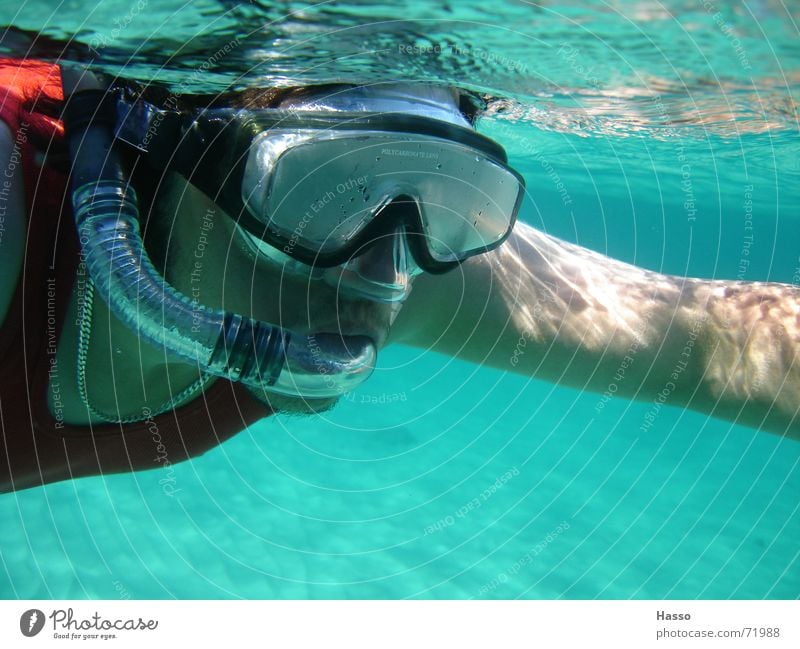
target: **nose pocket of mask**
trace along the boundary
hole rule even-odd
[[[375,301],[391,303],[404,301],[410,291],[411,280],[417,268],[409,249],[406,233],[402,225],[365,245],[362,253],[352,258],[340,268],[327,270],[325,279],[343,293],[352,296]]]

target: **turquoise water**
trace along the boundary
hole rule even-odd
[[[314,418],[277,416],[259,423],[204,457],[174,468],[178,492],[170,499],[161,490],[162,471],[81,480],[0,497],[0,595],[9,598],[238,598],[403,598],[794,598],[800,596],[800,444],[667,406],[645,436],[638,429],[651,404],[615,400],[596,413],[597,396],[396,345],[383,353],[373,379],[330,412]],[[158,2],[135,12],[135,3],[102,1],[89,10],[78,3],[25,2],[11,21],[0,52],[89,61],[102,68],[161,82],[180,92],[210,92],[259,84],[420,79],[453,83],[484,93],[492,101],[479,129],[503,142],[530,187],[522,218],[538,228],[625,261],[668,273],[719,278],[800,282],[800,180],[797,99],[800,65],[797,18],[776,2],[747,2],[733,7],[702,2],[527,3],[511,2],[406,3],[401,22],[394,3]],[[746,267],[742,266],[746,193],[753,198],[753,238]]]

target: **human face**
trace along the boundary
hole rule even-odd
[[[344,336],[362,335],[371,339],[378,351],[385,345],[393,322],[409,293],[414,271],[409,255],[405,255],[404,234],[400,231],[391,232],[370,243],[344,266],[326,269],[300,268],[297,263],[288,263],[279,256],[264,254],[245,231],[238,227],[233,219],[203,194],[177,176],[170,176],[165,193],[168,198],[158,203],[161,218],[171,222],[167,249],[166,278],[179,290],[200,304],[248,316],[274,324],[300,335],[332,333]],[[259,392],[256,396],[276,410],[295,413],[319,412],[330,408],[338,399],[312,399]]]

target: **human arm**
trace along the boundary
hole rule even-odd
[[[800,440],[800,289],[785,284],[684,279],[648,271],[559,240],[519,222],[508,241],[495,252],[473,258],[446,276],[420,276],[410,299],[395,325],[400,328],[395,340],[478,363],[600,393],[613,389],[614,395],[688,408]]]

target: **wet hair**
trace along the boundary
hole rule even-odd
[[[143,84],[135,80],[127,79],[116,79],[111,82],[118,88],[123,88],[130,98],[143,100],[160,108],[181,111],[191,111],[204,108],[216,108],[229,107],[255,109],[272,108],[278,105],[282,99],[295,89],[289,88],[254,88],[241,91],[231,91],[213,94],[178,93],[164,86],[155,84]]]
[[[132,98],[140,98],[158,107],[172,110],[189,111],[204,108],[217,108],[226,107],[256,110],[276,107],[286,100],[300,101],[333,93],[342,89],[355,87],[354,84],[335,83],[311,85],[312,86],[251,88],[239,91],[231,91],[213,94],[179,94],[164,86],[151,84],[145,85],[131,79],[115,79],[108,81],[119,87],[123,87]],[[456,89],[459,110],[473,126],[480,113],[486,108],[486,101],[475,93],[460,89]]]

